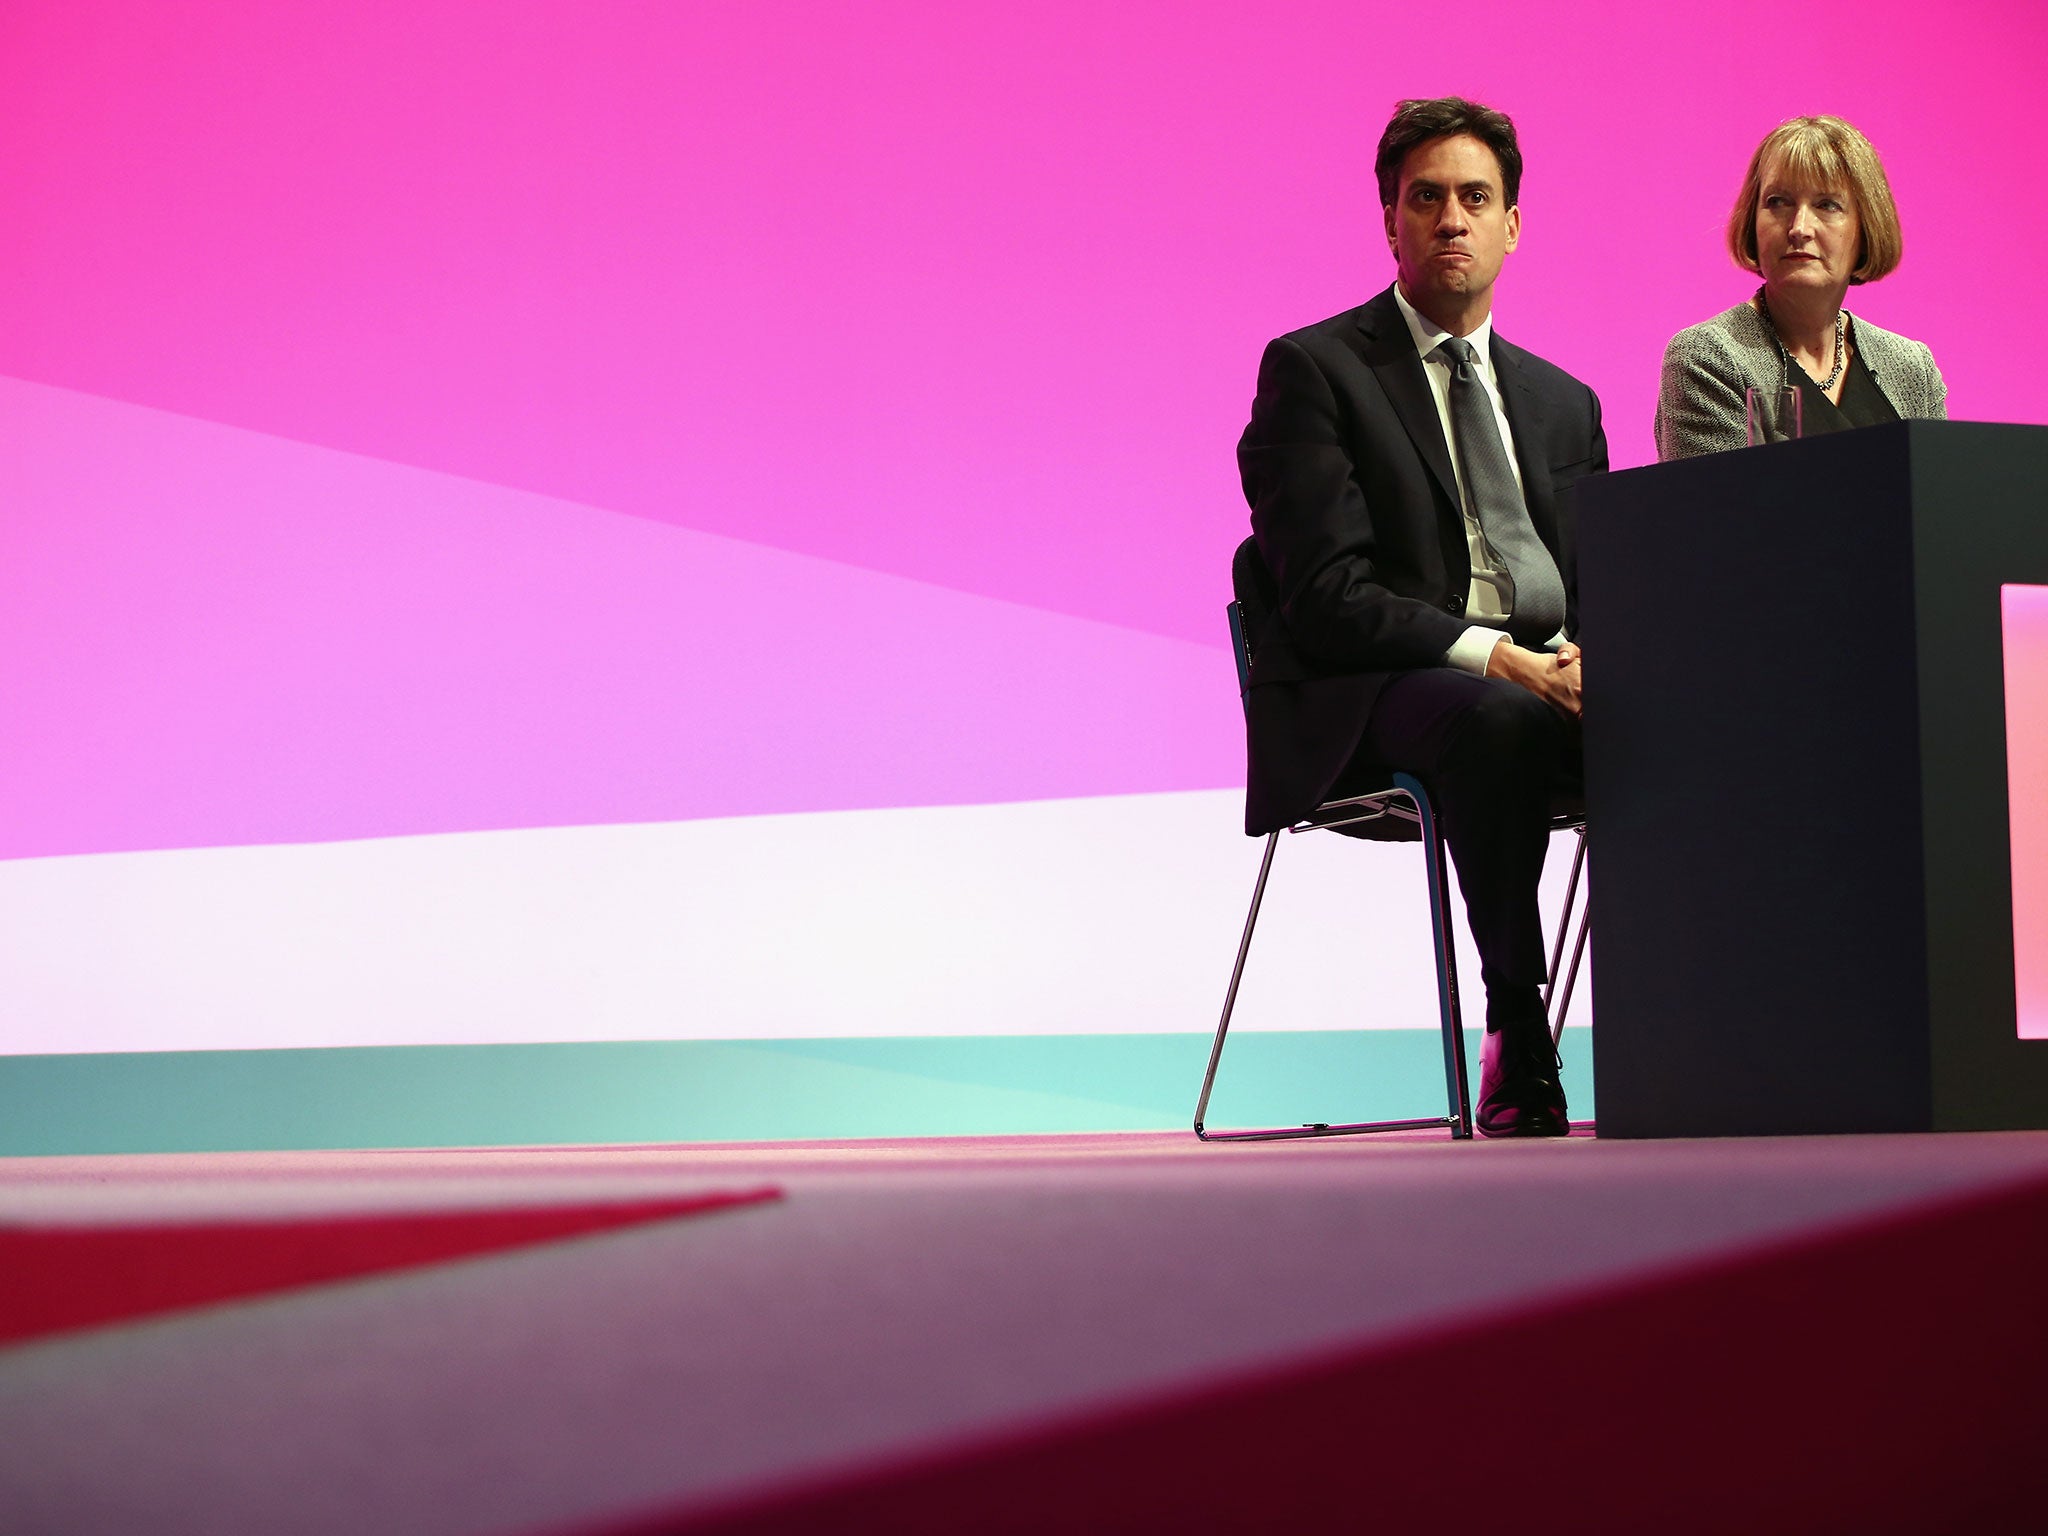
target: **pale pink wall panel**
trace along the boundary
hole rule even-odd
[[[311,841],[424,832],[1031,799],[1224,786],[1242,782],[1242,731],[1227,650],[1067,617],[817,559],[18,381],[0,383],[0,719],[0,858],[210,844]]]
[[[1908,222],[1907,267],[1855,301],[1874,319],[1933,344],[1963,416],[2048,420],[2048,379],[2009,338],[2048,330],[2042,286],[2008,279],[2048,243],[2048,199],[2032,142],[2047,35],[2042,6],[1750,0],[1681,7],[1476,0],[1451,12],[1319,2],[1266,7],[1061,1],[1021,7],[422,0],[404,4],[9,0],[0,25],[0,371],[1209,643],[1228,550],[1244,526],[1230,455],[1265,338],[1365,298],[1389,278],[1366,162],[1395,96],[1465,89],[1516,113],[1529,151],[1525,241],[1501,294],[1502,331],[1584,375],[1605,397],[1618,464],[1645,460],[1657,357],[1670,331],[1737,301],[1747,285],[1718,252],[1718,226],[1750,145],[1787,112],[1835,109],[1866,125],[1890,160]]]
[[[2048,587],[2009,585],[2003,588],[2004,668],[2018,1029],[2021,1037],[2048,1039]]]

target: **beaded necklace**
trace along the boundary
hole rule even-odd
[[[1846,311],[1838,310],[1835,326],[1833,367],[1826,380],[1819,383],[1818,388],[1824,393],[1831,390],[1842,375],[1846,362]],[[1787,370],[1788,383],[1794,363],[1779,334],[1769,310],[1764,288],[1760,287],[1756,296],[1757,305]]]

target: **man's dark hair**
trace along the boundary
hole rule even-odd
[[[1492,150],[1500,166],[1506,207],[1517,207],[1523,163],[1514,126],[1506,114],[1456,96],[1423,100],[1400,101],[1380,140],[1374,164],[1382,206],[1393,206],[1398,196],[1400,170],[1409,152],[1423,143],[1455,135],[1472,135]]]

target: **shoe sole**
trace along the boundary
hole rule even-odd
[[[1482,1124],[1475,1124],[1475,1128],[1480,1136],[1490,1139],[1530,1139],[1569,1136],[1570,1130],[1569,1121],[1561,1124],[1546,1125],[1541,1128],[1533,1127],[1518,1127],[1511,1129],[1490,1129]]]

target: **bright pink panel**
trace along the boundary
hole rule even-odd
[[[1240,784],[1243,731],[1228,647],[1194,645],[585,507],[30,384],[0,381],[0,720],[0,857],[884,806],[1002,801]]]
[[[2018,1030],[2023,1038],[2048,1039],[2048,587],[2009,585],[2002,588],[2009,820],[2010,824]]]
[[[1513,111],[1528,150],[1525,238],[1501,290],[1501,331],[1587,377],[1604,396],[1618,464],[1645,460],[1658,355],[1668,334],[1745,294],[1717,243],[1723,212],[1756,137],[1788,112],[1833,109],[1865,125],[1889,159],[1908,223],[1906,268],[1855,300],[1872,319],[1933,343],[1962,416],[2048,421],[2048,378],[2010,338],[2048,332],[2048,286],[2010,279],[2048,240],[2033,144],[2048,28],[2041,5],[1924,6],[1899,0],[1727,0],[1709,7],[1471,0],[1454,11],[1323,0],[1267,6],[1054,0],[1030,6],[529,0],[94,0],[8,0],[0,32],[0,371],[1208,643],[1242,518],[1231,455],[1264,339],[1361,300],[1390,279],[1367,163],[1395,97],[1457,88]],[[1982,250],[1981,198],[1996,200],[1995,243]]]

